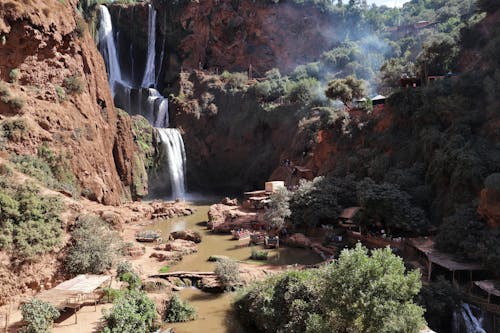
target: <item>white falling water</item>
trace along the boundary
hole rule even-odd
[[[106,63],[108,71],[108,77],[113,96],[115,95],[115,88],[116,82],[121,82],[121,72],[117,54],[117,51],[114,39],[112,23],[110,14],[107,7],[100,5],[99,8],[100,15],[99,40],[99,47]]]
[[[452,329],[454,333],[462,332],[471,333],[486,333],[486,330],[482,326],[483,317],[478,318],[473,314],[471,310],[470,305],[466,303],[462,303],[460,310],[454,312],[453,317],[453,325]],[[463,324],[464,326],[460,325]]]
[[[169,128],[156,128],[160,136],[162,144],[166,152],[166,157],[172,189],[172,195],[174,199],[183,198],[185,194],[185,171],[186,157],[184,145],[181,134],[177,129]]]
[[[150,3],[148,6],[148,42],[147,61],[145,71],[142,82],[141,86],[147,88],[154,86],[156,82],[155,71],[155,59],[156,49],[155,51],[156,43],[156,11]]]

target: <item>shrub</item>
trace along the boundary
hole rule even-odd
[[[35,156],[29,155],[12,155],[10,160],[14,165],[17,170],[30,176],[35,178],[41,182],[45,185],[52,187],[55,183],[54,176],[50,167],[47,162],[40,158]]]
[[[8,103],[11,107],[19,110],[23,108],[25,104],[25,99],[21,97],[17,96],[15,97],[13,97],[8,100]]]
[[[55,86],[55,90],[58,98],[58,101],[61,102],[65,100],[66,100],[66,93],[64,89],[60,86]]]
[[[230,73],[224,72],[222,75],[223,78],[226,79],[226,84],[228,88],[232,91],[240,90],[243,89],[248,80],[248,77],[246,73]]]
[[[155,329],[155,320],[157,316],[156,307],[153,301],[149,299],[146,293],[134,290],[131,290],[124,293],[115,300],[112,309],[104,312],[104,317],[106,321],[106,327],[100,331],[102,333],[149,333]]]
[[[289,200],[290,194],[286,188],[279,188],[277,191],[271,194],[269,208],[267,208],[263,218],[268,222],[270,227],[277,230],[280,230],[284,227],[286,218],[290,217],[291,213],[289,206]]]
[[[216,262],[216,267],[214,272],[224,288],[229,289],[240,282],[239,266],[238,263],[233,260],[229,259],[222,259]]]
[[[58,310],[54,306],[50,304],[36,299],[32,299],[32,300],[22,305],[21,309],[24,325],[21,331],[23,333],[47,333],[51,331],[50,329],[53,323],[54,319],[58,318],[60,314]]]
[[[0,127],[1,135],[10,140],[17,142],[24,139],[28,133],[29,129],[27,123],[22,119],[17,119],[13,120],[8,120],[2,123]]]
[[[197,316],[197,310],[187,302],[182,300],[176,295],[174,294],[168,302],[165,313],[164,320],[166,322],[184,322],[188,321],[195,320]]]
[[[45,196],[40,196],[38,188],[31,185],[14,186],[10,184],[4,179],[2,179],[0,188],[0,249],[6,250],[10,250],[12,256],[21,262],[26,261],[36,261],[40,256],[53,250],[56,246],[60,244],[62,232],[61,228],[62,224],[59,215],[62,209],[62,202],[57,198]]]
[[[83,92],[83,83],[81,78],[79,74],[74,74],[64,79],[64,86],[69,94],[74,93],[79,94]]]
[[[244,289],[235,302],[235,311],[245,325],[254,326],[261,332],[359,332],[372,333],[377,332],[396,333],[403,332],[414,333],[419,332],[425,323],[423,319],[423,309],[412,301],[421,288],[420,274],[416,271],[406,272],[402,259],[394,255],[389,248],[375,250],[369,255],[367,249],[358,244],[354,250],[343,250],[338,261],[318,269],[292,271],[270,277]]]
[[[268,252],[266,251],[260,251],[252,249],[251,255],[251,259],[256,260],[267,260],[268,256]]]
[[[19,69],[15,68],[13,69],[11,69],[10,73],[9,71],[9,76],[11,80],[12,83],[17,83],[18,79],[19,79],[20,73]]]
[[[69,248],[65,263],[66,270],[71,273],[75,274],[88,273],[99,274],[111,268],[119,252],[119,245],[120,240],[117,232],[111,229],[108,224],[96,216],[87,215],[85,216],[80,216],[72,233],[72,243]]]

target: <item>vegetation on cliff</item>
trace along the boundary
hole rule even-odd
[[[342,251],[339,260],[322,268],[313,270],[293,271],[271,277],[264,281],[251,285],[242,291],[235,304],[235,308],[242,322],[263,332],[278,332],[282,331],[319,333],[324,332],[419,332],[425,324],[423,317],[424,310],[413,302],[421,287],[420,276],[417,271],[406,272],[402,259],[396,256],[388,249],[373,250],[370,257],[367,249],[358,244],[355,249]]]

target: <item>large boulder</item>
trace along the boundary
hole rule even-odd
[[[170,233],[170,239],[174,240],[176,239],[180,239],[194,242],[195,243],[200,243],[202,239],[201,235],[197,232],[190,230],[185,230],[181,231],[175,231]]]
[[[304,235],[300,233],[295,233],[285,240],[285,242],[288,246],[302,248],[309,248],[311,245],[311,240]]]

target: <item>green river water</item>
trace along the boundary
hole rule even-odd
[[[168,235],[173,231],[188,229],[199,232],[202,236],[202,242],[198,244],[198,253],[185,256],[182,261],[170,267],[170,271],[213,271],[216,264],[208,261],[209,255],[223,255],[236,260],[258,265],[262,263],[274,265],[305,264],[312,264],[320,262],[321,258],[310,250],[282,247],[278,250],[269,250],[269,256],[267,261],[254,261],[249,259],[253,247],[247,246],[249,240],[243,241],[232,240],[231,235],[223,234],[214,234],[207,230],[203,222],[207,221],[207,215],[210,205],[203,203],[194,205],[196,212],[189,216],[175,218],[159,222],[147,228],[161,230],[163,239],[168,239]],[[233,293],[216,294],[206,293],[194,288],[185,288],[179,292],[181,298],[189,301],[198,311],[198,319],[187,323],[166,324],[166,327],[174,327],[177,333],[211,332],[218,333],[234,333],[243,332],[248,333],[238,323],[231,310],[231,304],[234,297]],[[262,249],[259,245],[254,249]]]

